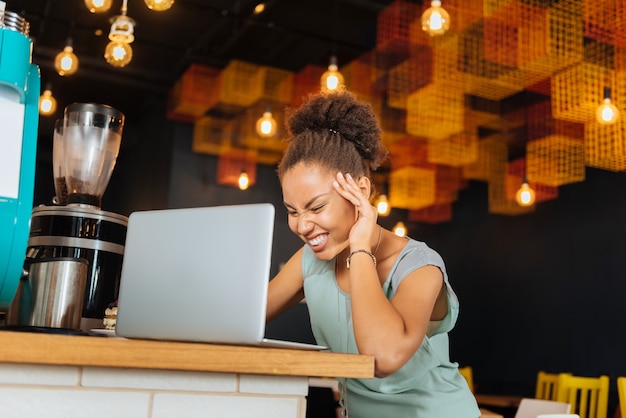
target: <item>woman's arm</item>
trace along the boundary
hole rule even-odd
[[[392,374],[403,366],[416,352],[423,340],[430,320],[443,318],[447,309],[447,299],[445,293],[443,275],[440,269],[430,265],[422,267],[408,274],[401,282],[392,300],[388,300],[381,287],[385,271],[389,271],[390,265],[386,268],[379,267],[380,275],[370,255],[365,252],[355,252],[351,258],[351,265],[348,271],[352,310],[353,327],[357,346],[360,353],[374,356],[376,376],[382,377]],[[362,177],[356,181],[348,174],[344,175],[338,173],[334,185],[335,189],[357,209],[357,218],[349,237],[351,252],[361,249],[370,250],[373,234],[376,229],[377,214],[374,207],[369,203],[370,186],[369,179]],[[391,247],[388,240],[387,249]]]
[[[299,249],[287,262],[274,278],[269,283],[266,322],[270,322],[277,317],[299,302],[304,298],[304,293],[302,271],[302,248]]]
[[[356,342],[360,353],[374,356],[376,377],[385,377],[399,370],[414,354],[419,348],[426,334],[429,321],[443,319],[447,311],[447,300],[442,272],[437,267],[429,265],[413,271],[402,280],[391,302],[382,291],[378,275],[369,257],[365,256],[350,267],[350,280],[353,324]]]

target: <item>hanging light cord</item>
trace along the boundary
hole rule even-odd
[[[337,49],[336,45],[337,37],[337,22],[338,18],[337,17],[338,11],[337,0],[333,0],[333,32],[332,51],[332,55],[336,56],[337,54]]]

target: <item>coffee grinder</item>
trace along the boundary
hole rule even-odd
[[[18,14],[5,10],[6,3],[0,0],[0,203],[0,312],[8,307],[14,298],[22,274],[29,233],[29,226],[33,201],[38,123],[38,102],[40,91],[40,76],[38,67],[32,63],[32,42],[29,36],[29,23]]]
[[[51,206],[43,205],[33,209],[24,269],[29,272],[29,277],[23,279],[18,303],[25,306],[11,310],[19,312],[15,325],[56,328],[78,328],[83,331],[102,327],[102,320],[106,307],[117,299],[128,219],[123,215],[101,210],[101,200],[115,166],[120,146],[125,117],[121,112],[107,105],[92,103],[72,103],[65,108],[63,121],[55,127],[53,146],[53,158],[56,195]],[[79,305],[82,309],[79,327],[75,322],[61,321],[54,322],[48,317],[70,315],[62,312],[48,312],[44,315],[35,314],[46,310],[35,305],[40,302],[31,293],[36,283],[43,281],[56,284],[61,278],[70,284],[78,281],[65,277],[31,277],[40,274],[76,274],[79,270],[77,263],[67,268],[62,268],[61,264],[72,260],[86,262],[87,266],[83,297],[79,299],[73,292],[69,301],[57,309],[75,309]],[[75,290],[69,288],[56,291],[66,295]],[[39,267],[42,263],[53,264],[45,268]],[[53,294],[53,289],[46,289],[46,293]]]

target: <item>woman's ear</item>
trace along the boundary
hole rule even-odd
[[[372,187],[371,180],[366,176],[362,176],[359,178],[357,183],[360,189],[368,199],[370,198],[373,190]]]

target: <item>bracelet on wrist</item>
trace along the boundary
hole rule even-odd
[[[349,255],[346,260],[346,269],[350,269],[351,258],[354,254],[362,252],[370,256],[372,259],[375,268],[377,264],[377,261],[375,255],[371,252],[367,250],[363,249],[358,249],[353,251],[349,254]]]

